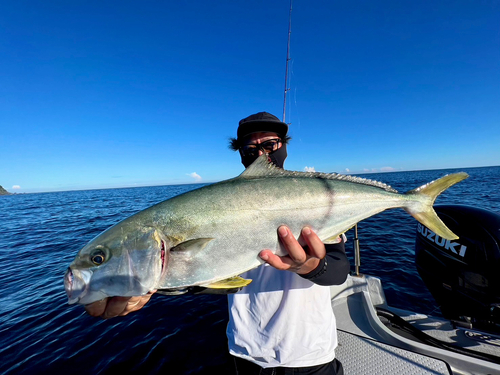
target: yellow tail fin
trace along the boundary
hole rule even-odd
[[[416,189],[407,192],[406,194],[409,195],[425,196],[424,199],[420,200],[421,204],[416,207],[415,206],[403,208],[422,224],[444,239],[453,240],[458,238],[440,219],[432,207],[437,196],[445,190],[455,184],[467,178],[468,174],[464,172],[460,172],[444,176],[441,178],[426,184]]]

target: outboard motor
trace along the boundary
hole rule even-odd
[[[417,229],[416,247],[415,252],[417,270],[429,290],[440,307],[445,318],[460,322],[465,322],[478,329],[500,332],[500,215],[487,210],[461,205],[438,205],[434,207],[440,218],[460,239],[450,241],[443,239],[427,228],[419,223]]]

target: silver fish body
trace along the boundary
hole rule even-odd
[[[332,174],[294,172],[278,169],[261,157],[237,178],[210,185],[172,198],[140,212],[113,226],[95,238],[81,250],[65,275],[65,286],[70,303],[90,303],[108,296],[127,296],[142,295],[153,289],[181,289],[192,286],[208,286],[215,282],[235,276],[262,264],[258,254],[263,249],[271,249],[281,256],[286,253],[278,239],[277,228],[286,224],[297,238],[304,226],[311,226],[322,240],[336,237],[364,219],[387,209],[401,207],[440,236],[447,239],[457,238],[439,219],[432,208],[436,196],[450,186],[468,177],[464,172],[449,175],[404,194],[399,194],[387,185],[355,177]]]

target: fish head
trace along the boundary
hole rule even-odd
[[[160,231],[151,227],[145,227],[129,223],[120,223],[99,235],[82,248],[66,272],[64,282],[69,304],[88,304],[108,297],[119,296],[136,296],[143,295],[154,289],[165,272],[168,254],[167,250],[167,241]]]

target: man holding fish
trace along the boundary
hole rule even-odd
[[[388,209],[401,208],[443,239],[452,240],[458,238],[440,219],[433,208],[436,197],[446,189],[468,177],[464,172],[449,174],[402,194],[383,183],[354,176],[311,172],[288,171],[283,168],[286,152],[288,126],[269,113],[259,112],[240,121],[237,138],[231,140],[231,148],[239,151],[245,171],[239,176],[178,195],[139,212],[107,229],[83,247],[68,268],[64,278],[68,302],[85,305],[90,315],[107,318],[123,315],[142,308],[156,290],[164,294],[181,294],[200,289],[210,292],[238,292],[228,296],[230,318],[227,330],[229,347],[239,374],[299,372],[305,374],[342,373],[342,367],[334,357],[337,344],[336,325],[330,303],[329,285],[341,284],[346,278],[349,268],[341,235],[360,221]]]
[[[267,263],[240,276],[253,280],[251,284],[234,294],[228,296],[230,320],[227,329],[229,349],[235,360],[236,374],[291,374],[298,370],[303,374],[343,374],[342,364],[334,357],[337,344],[336,324],[331,305],[331,298],[328,285],[337,285],[344,282],[349,271],[349,264],[345,252],[343,235],[324,244],[308,225],[302,229],[300,236],[297,240],[288,227],[283,225],[277,228],[279,239],[289,255],[279,256],[268,250],[262,250],[258,256]],[[261,155],[266,154],[269,162],[282,169],[287,155],[288,125],[269,113],[259,112],[240,121],[236,138],[231,139],[230,148],[240,153],[242,164],[247,168]],[[141,308],[148,302],[155,290],[143,296],[107,298],[84,306],[90,315],[106,318],[126,315]]]

